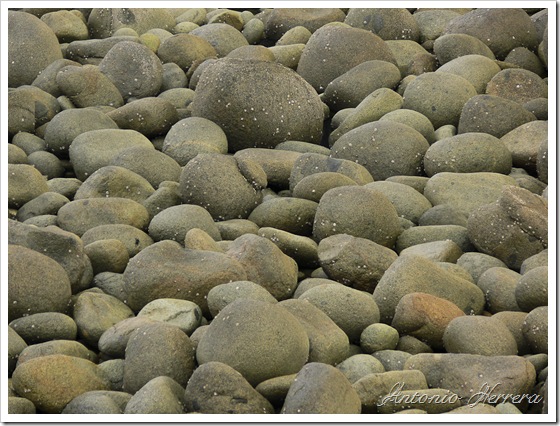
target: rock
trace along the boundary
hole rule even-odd
[[[8,204],[9,208],[18,208],[42,194],[49,191],[45,178],[33,166],[25,164],[8,164]]]
[[[292,192],[293,196],[297,198],[301,198],[313,201],[318,203],[323,195],[330,189],[345,186],[358,185],[355,181],[348,177],[340,173],[330,172],[320,172],[304,177],[294,188]]]
[[[8,316],[10,321],[26,315],[43,312],[65,312],[71,295],[71,289],[68,276],[63,268],[58,263],[46,256],[28,248],[9,244],[8,256],[9,300]]]
[[[154,320],[164,322],[179,327],[185,334],[190,335],[200,325],[202,317],[201,309],[197,305],[190,301],[175,299],[156,299],[143,307],[138,313],[137,317],[146,317]]]
[[[467,354],[418,354],[411,357],[406,361],[405,369],[414,370],[420,370],[424,374],[429,387],[437,387],[448,389],[456,394],[467,404],[476,404],[484,402],[493,403],[500,401],[500,395],[510,394],[515,395],[530,394],[535,382],[535,370],[530,362],[520,356],[491,356]],[[478,374],[465,374],[469,372],[478,372]],[[465,372],[466,365],[469,369]]]
[[[36,409],[33,403],[29,399],[13,396],[8,396],[8,408],[7,410],[8,414],[36,414]]]
[[[225,23],[209,23],[193,30],[188,34],[199,37],[207,41],[215,50],[218,57],[224,57],[234,50],[239,47],[249,45],[242,33],[232,26]]]
[[[35,167],[40,173],[48,179],[64,177],[63,176],[65,173],[65,169],[63,163],[53,154],[49,152],[34,152],[28,156],[28,163]]]
[[[101,289],[104,293],[115,297],[122,302],[126,302],[126,294],[124,290],[124,279],[122,274],[113,272],[102,272],[93,277],[93,284],[95,288]]]
[[[188,81],[184,71],[176,64],[172,62],[162,65],[162,81],[160,89],[162,93],[168,90],[179,88],[186,88]]]
[[[247,274],[240,263],[223,254],[213,252],[183,249],[178,243],[171,241],[162,241],[151,245],[131,259],[124,273],[125,289],[127,296],[127,302],[133,311],[137,312],[154,299],[169,298],[180,299],[192,301],[200,307],[205,315],[208,311],[206,297],[211,288],[217,285],[229,282],[247,279]]]
[[[167,208],[156,215],[151,221],[149,227],[149,234],[155,241],[168,240],[173,240],[179,242],[183,242],[186,234],[189,230],[196,228],[201,229],[208,233],[214,240],[221,240],[220,233],[208,211],[199,206],[185,204]]]
[[[299,235],[308,236],[312,235],[313,222],[317,209],[318,204],[312,201],[298,198],[286,197],[280,197],[265,201],[256,207],[249,216],[248,219],[254,222],[260,227],[271,227],[279,229]]]
[[[461,15],[456,11],[448,9],[429,9],[427,10],[416,10],[412,15],[418,27],[420,33],[419,40],[420,43],[424,43],[427,41],[436,41],[442,34],[449,21]]]
[[[136,8],[98,8],[91,11],[88,18],[88,25],[92,37],[97,38],[105,38],[110,37],[118,30],[122,28],[129,28],[133,30],[138,34],[142,34],[154,28],[160,28],[166,30],[172,29],[175,25],[175,21],[170,11],[164,9]]]
[[[272,46],[268,48],[272,53],[275,57],[275,61],[280,64],[284,66],[293,70],[297,69],[302,53],[306,45],[301,43],[300,44],[296,44],[284,46]]]
[[[544,65],[540,60],[536,54],[532,52],[528,49],[524,47],[519,47],[511,50],[510,52],[504,60],[504,62],[516,65],[523,69],[530,71],[542,77],[546,76]]]
[[[323,284],[309,289],[299,296],[298,299],[305,300],[311,303],[328,315],[348,336],[351,343],[358,342],[361,334],[364,329],[371,324],[379,322],[378,309],[377,305],[370,295],[364,292],[339,285]]]
[[[332,189],[326,192],[321,199],[315,217],[313,232],[314,238],[319,241],[332,235],[343,233],[368,239],[385,247],[392,247],[401,231],[396,210],[387,198],[381,192],[355,186],[347,186]]]
[[[423,163],[426,174],[431,177],[440,172],[462,173],[490,172],[492,173],[509,174],[512,166],[512,156],[507,146],[500,140],[492,135],[481,133],[463,133],[452,137],[439,140],[429,147],[425,154]]]
[[[86,65],[82,66],[67,66],[60,69],[56,76],[56,82],[62,93],[69,98],[73,105],[80,108],[104,106],[119,107],[123,105],[124,101],[119,91],[109,78],[99,71],[98,67],[93,65]]]
[[[95,364],[90,361],[65,355],[53,355],[36,358],[28,361],[17,367],[13,375],[13,384],[16,392],[32,402],[41,412],[50,413],[60,413],[67,404],[77,396],[89,391],[98,390],[109,390],[109,383],[99,373]]]
[[[215,223],[219,230],[223,240],[234,240],[239,237],[245,234],[257,234],[260,228],[255,223],[245,219],[231,219],[223,221],[217,222]]]
[[[412,355],[419,353],[432,353],[433,349],[428,345],[417,338],[409,335],[404,335],[399,338],[399,340],[395,350],[408,353]]]
[[[18,221],[24,222],[29,219],[39,216],[51,214],[55,215],[62,206],[69,202],[68,198],[55,192],[46,192],[25,203],[18,211],[16,217]]]
[[[164,64],[169,63],[175,63],[186,72],[194,63],[216,56],[216,51],[212,45],[206,40],[193,34],[186,34],[177,34],[164,40],[159,47],[157,51],[158,56]]]
[[[518,350],[516,341],[510,331],[502,322],[490,317],[480,316],[462,316],[453,319],[448,325],[443,336],[443,341],[445,349],[448,353],[466,353],[490,356],[511,355],[517,355]]]
[[[419,218],[428,210],[432,207],[430,202],[426,198],[411,187],[407,185],[395,182],[383,181],[378,181],[372,183],[366,184],[365,187],[381,192],[388,198],[395,207],[400,217],[403,217],[415,223],[418,223]]]
[[[547,185],[543,182],[535,177],[530,175],[523,169],[517,168],[513,168],[510,174],[516,181],[519,187],[526,189],[535,194],[545,197],[545,190],[547,190]]]
[[[225,363],[219,362],[207,362],[196,369],[188,383],[184,395],[185,407],[187,411],[192,412],[212,414],[273,414],[274,410],[270,402],[254,389],[248,381],[237,371]]]
[[[109,381],[111,390],[120,392],[123,388],[124,359],[112,359],[111,360],[105,361],[99,364],[98,367],[99,372]],[[124,358],[124,348],[123,350],[123,358]]]
[[[118,322],[104,332],[99,339],[98,343],[98,347],[100,351],[108,356],[116,358],[124,358],[126,346],[131,335],[134,331],[138,330],[147,325],[156,323],[156,320],[143,316],[141,317],[131,317]]]
[[[82,344],[73,340],[52,340],[50,341],[34,344],[27,347],[19,354],[18,366],[32,359],[53,355],[65,355],[79,358],[95,362],[97,358],[96,355]]]
[[[203,73],[196,87],[196,96],[192,103],[192,116],[207,118],[220,126],[227,135],[229,150],[234,152],[249,147],[273,148],[281,142],[288,140],[298,140],[317,143],[321,140],[324,115],[322,104],[318,96],[309,84],[294,72],[277,63],[258,61],[247,61],[235,59],[223,59],[212,64]],[[235,76],[235,87],[230,83]]]
[[[153,137],[166,134],[173,124],[179,121],[177,110],[169,101],[158,97],[144,97],[144,98],[132,101],[108,113],[107,116],[113,120],[121,129],[132,129],[148,137]]]
[[[262,200],[261,189],[267,186],[266,175],[259,165],[249,160],[242,160],[220,154],[199,154],[184,167],[180,179],[180,190],[183,202],[187,204],[197,204],[207,209],[214,219],[223,220],[238,218],[247,218],[251,212]]]
[[[229,283],[221,284],[211,289],[208,295],[208,305],[210,313],[214,317],[229,304],[238,299],[247,299],[258,300],[270,303],[276,303],[277,301],[265,288],[260,285],[250,281],[235,281]]]
[[[502,322],[507,327],[517,343],[518,353],[520,355],[530,354],[531,350],[529,342],[523,332],[523,329],[527,315],[525,312],[514,311],[503,311],[495,314],[491,317]]]
[[[415,75],[435,71],[436,67],[435,57],[431,56],[430,53],[414,40],[404,39],[395,39],[391,40],[387,40],[387,44],[391,50],[396,60],[400,72],[403,77],[411,74]],[[422,63],[422,67],[418,67]]]
[[[382,397],[393,391],[401,391],[427,388],[426,377],[419,371],[397,370],[387,372],[368,374],[353,384],[353,387],[359,395],[361,401],[363,413],[376,413],[378,404]]]
[[[141,327],[130,335],[126,348],[125,356],[123,389],[129,393],[135,394],[151,380],[160,376],[166,376],[174,380],[181,386],[186,386],[187,382],[195,368],[194,347],[191,341],[178,327],[158,322]],[[158,362],[154,363],[155,358]]]
[[[8,373],[10,378],[15,369],[18,361],[19,356],[24,350],[27,346],[26,342],[17,332],[11,325],[8,328]]]
[[[263,38],[265,26],[262,20],[255,18],[248,21],[245,25],[242,31],[243,35],[250,44],[254,44],[259,42]]]
[[[55,61],[62,58],[62,55],[57,38],[52,29],[38,18],[28,13],[10,10],[8,14],[8,32],[10,41],[8,47],[8,70],[9,76],[8,83],[9,87],[17,87],[32,83],[42,70]]]
[[[525,109],[531,113],[539,120],[548,120],[548,102],[547,98],[538,98],[530,101],[522,105],[524,109]]]
[[[471,55],[477,55],[486,57],[492,60],[495,60],[495,55],[489,47],[476,37],[466,34],[445,34],[435,39],[433,49],[439,63],[443,65],[458,58]]]
[[[440,204],[433,207],[426,211],[418,220],[418,225],[423,226],[450,225],[456,225],[466,227],[468,216],[467,212],[462,211],[450,204]]]
[[[449,204],[454,206],[459,210],[467,214],[471,214],[476,209],[482,206],[497,200],[501,194],[503,186],[508,185],[516,186],[515,180],[511,177],[496,173],[487,172],[465,173],[461,173],[442,172],[433,176],[426,184],[424,191],[424,196],[435,206],[442,204]]]
[[[385,272],[398,257],[395,252],[372,241],[363,238],[355,237],[345,234],[338,234],[322,239],[319,244],[318,255],[321,266],[329,278],[333,280],[362,291],[372,292]]]
[[[320,154],[328,156],[330,153],[330,149],[326,147],[306,142],[298,141],[286,141],[282,142],[275,147],[275,149],[280,150],[284,150],[289,151],[298,152],[302,154],[311,153]]]
[[[305,46],[297,67],[297,72],[319,92],[323,91],[330,82],[363,62],[374,60],[380,60],[395,63],[395,59],[386,43],[378,36],[367,30],[349,27],[344,25],[332,25],[326,25],[314,32]]]
[[[287,310],[298,319],[308,335],[310,346],[308,362],[315,362],[332,365],[335,365],[348,358],[349,346],[348,336],[322,311],[307,301],[296,299],[291,299],[279,303],[280,306]]]
[[[458,133],[467,133],[471,132],[484,133],[500,138],[512,130],[523,124],[536,120],[536,117],[516,102],[496,96],[488,95],[478,95],[472,97],[465,103],[461,113],[458,125]]]
[[[446,73],[424,73],[412,81],[407,87],[403,95],[403,108],[414,110],[423,114],[432,122],[434,128],[438,128],[444,125],[451,124],[457,126],[464,106],[471,98],[477,95],[476,90],[469,81],[457,75]]]
[[[285,189],[289,188],[289,178],[295,162],[301,154],[287,150],[273,150],[262,148],[248,148],[236,152],[234,157],[251,160],[259,164],[266,174],[269,186]]]
[[[312,32],[304,26],[298,25],[287,30],[278,40],[274,46],[283,46],[297,44],[306,44],[312,34]],[[278,9],[275,11],[279,11]]]
[[[274,243],[267,239],[251,234],[247,234],[236,239],[231,245],[226,254],[228,257],[242,265],[246,272],[248,280],[256,283],[260,285],[270,292],[277,300],[282,300],[290,297],[293,293],[297,285],[297,263],[291,258],[283,253]]]
[[[184,166],[197,155],[201,153],[215,153],[226,154],[228,149],[228,143],[226,135],[220,127],[216,124],[207,119],[200,117],[190,117],[181,120],[173,125],[165,137],[162,152],[174,159],[179,165]]]
[[[482,273],[477,281],[477,285],[482,289],[485,294],[487,302],[487,310],[492,313],[504,311],[519,311],[521,310],[516,301],[515,289],[521,274],[504,267],[493,267]]]
[[[381,321],[387,323],[393,320],[400,300],[404,296],[410,293],[426,293],[452,302],[464,312],[477,314],[481,313],[485,303],[484,294],[475,284],[444,270],[428,259],[416,256],[401,256],[393,263],[385,273],[374,291],[373,296],[380,309]]]
[[[319,263],[317,248],[317,243],[310,238],[297,235],[271,227],[264,227],[259,229],[258,234],[260,236],[270,240],[280,248],[284,254],[294,259],[300,267],[316,267]]]
[[[542,266],[548,266],[548,249],[545,249],[537,254],[526,259],[522,264],[519,272],[523,275],[529,271],[535,268]]]
[[[295,373],[304,365],[307,360],[309,352],[309,343],[307,333],[297,319],[285,309],[271,303],[247,299],[239,299],[226,306],[214,319],[200,341],[197,347],[197,360],[200,365],[213,361],[222,362],[240,372],[247,381],[253,385],[274,377]]]
[[[403,8],[397,8],[385,9],[381,8],[375,9],[370,9],[350,8],[344,22],[353,27],[365,29],[371,31],[379,36],[384,40],[412,40],[419,41],[420,32],[416,21],[408,10]]]
[[[379,121],[391,121],[400,123],[412,127],[424,136],[425,139],[431,144],[436,140],[433,126],[430,120],[425,116],[417,111],[406,109],[399,109],[388,113],[379,119]]]
[[[28,164],[28,159],[27,155],[24,150],[17,146],[11,143],[8,146],[8,163],[11,164]]]
[[[518,270],[524,260],[546,248],[548,243],[547,232],[547,219],[548,205],[544,199],[526,190],[506,185],[499,199],[495,203],[483,206],[474,211],[469,218],[468,225],[469,238],[479,251],[496,257],[504,262],[511,269]]]
[[[285,36],[288,31],[301,26],[305,28],[311,33],[313,33],[324,25],[333,22],[340,22],[344,21],[345,17],[344,13],[340,9],[330,8],[310,8],[284,9],[273,9],[266,21],[265,30],[267,38],[274,40],[278,40]]]
[[[130,41],[124,41],[114,45],[103,58],[99,65],[99,70],[109,78],[117,88],[125,101],[131,98],[143,98],[157,95],[162,84],[163,78],[163,68],[160,60],[149,48],[142,44]]]
[[[84,245],[88,245],[98,241],[106,240],[108,239],[113,240],[115,239],[121,241],[127,249],[129,257],[132,258],[142,250],[155,242],[143,231],[130,225],[120,224],[110,224],[108,225],[100,225],[90,229],[83,234],[81,238]]]
[[[313,153],[302,154],[295,162],[290,177],[290,190],[295,190],[296,185],[304,178],[315,174],[328,172],[341,174],[351,179],[359,185],[363,185],[372,182],[373,178],[367,169],[361,165],[348,160],[328,157],[324,155]]]
[[[124,392],[114,391],[89,391],[77,396],[73,400],[69,402],[63,410],[61,414],[123,414],[126,405],[132,396]]]
[[[378,359],[370,355],[364,354],[357,354],[346,359],[336,366],[346,377],[352,384],[364,377],[370,374],[386,372],[383,365]]]
[[[44,151],[46,147],[44,140],[37,136],[33,134],[25,132],[19,132],[12,137],[11,144],[18,147],[24,151],[26,155],[30,154],[37,151]]]
[[[149,381],[130,398],[124,410],[125,414],[184,414],[184,403],[183,401],[184,391],[183,387],[170,377],[160,376]]]
[[[548,85],[536,74],[530,71],[522,69],[504,69],[495,75],[488,83],[486,89],[486,94],[497,96],[523,104],[534,99],[543,98],[547,98],[548,94]]]
[[[537,171],[542,154],[538,154],[541,150],[541,146],[547,146],[548,136],[548,122],[538,120],[523,124],[504,135],[501,140],[511,153],[514,167],[520,167],[531,173]]]
[[[223,253],[224,251],[210,235],[206,232],[201,229],[197,228],[193,228],[186,233],[184,241],[184,246],[188,249],[213,251]]]
[[[535,27],[530,18],[524,10],[520,9],[505,9],[479,8],[453,19],[447,26],[445,30],[445,34],[467,34],[476,37],[488,46],[496,56],[497,59],[503,60],[513,48],[521,46],[529,48],[533,50],[537,47],[538,41]]]
[[[402,370],[406,360],[411,356],[411,354],[397,350],[386,349],[382,350],[379,350],[371,354],[381,362],[384,367],[385,371],[391,371]]]
[[[83,40],[88,38],[88,29],[84,20],[84,16],[80,13],[72,13],[71,11],[59,10],[54,12],[46,13],[39,18],[51,28],[61,43],[67,43],[76,40]]]
[[[443,241],[435,241],[424,243],[414,245],[406,248],[400,252],[400,256],[410,255],[421,256],[435,262],[442,262],[455,263],[457,260],[463,253],[460,247],[454,242],[450,240],[445,240]]]
[[[520,308],[525,312],[530,311],[538,307],[548,305],[548,266],[540,266],[528,271],[520,277],[515,287],[515,299]]]
[[[444,72],[454,74],[462,77],[469,81],[476,90],[478,94],[482,94],[487,93],[487,85],[501,70],[494,60],[484,55],[476,54],[468,54],[451,60],[438,68],[437,72]]]
[[[523,324],[522,331],[525,338],[529,343],[533,354],[548,353],[548,306],[541,306],[532,310],[527,316]]]
[[[267,48],[263,46],[259,45],[256,46],[252,45],[244,45],[235,49],[225,56],[229,58],[234,58],[248,60],[259,60],[271,62],[275,62],[275,57],[273,53]]]
[[[281,412],[284,414],[289,414],[304,413],[309,414],[314,413],[318,414],[333,413],[361,414],[360,400],[356,392],[343,374],[335,368],[321,363],[310,363],[301,370],[296,377],[289,390]]]
[[[97,241],[85,246],[84,251],[88,257],[90,259],[94,275],[105,272],[122,273],[125,269],[129,260],[129,257],[127,248],[120,240],[114,239],[105,239],[103,240]]]
[[[385,324],[379,323],[369,325],[363,330],[360,337],[360,346],[364,351],[364,353],[372,354],[375,352],[385,350],[392,350],[396,348],[399,338],[399,334],[397,330]]]
[[[356,107],[370,94],[379,89],[384,88],[392,89],[396,87],[401,78],[400,72],[396,66],[390,62],[379,60],[364,61],[333,80],[327,85],[322,99],[329,107],[333,111],[339,111],[345,108],[352,108]]]
[[[86,231],[100,225],[121,224],[133,226],[139,229],[146,229],[148,224],[149,218],[147,210],[140,204],[132,200],[124,198],[92,198],[90,199],[73,201],[63,206],[58,213],[58,225],[63,229],[67,231],[72,232],[79,236],[83,235]]]
[[[8,134],[11,136],[21,132],[34,133],[36,125],[35,116],[36,109],[34,101],[27,91],[19,89],[9,91],[8,96],[8,109],[10,113],[8,124]]]
[[[257,391],[276,407],[281,407],[292,383],[296,376],[296,374],[290,374],[292,375],[280,376],[266,380],[258,384],[255,388]]]
[[[69,150],[70,160],[73,166],[77,178],[83,181],[90,175],[100,168],[105,166],[109,166],[115,158],[124,150],[131,147],[144,147],[153,148],[152,144],[144,135],[132,130],[110,129],[102,129],[88,131],[77,136],[71,144]]]
[[[400,253],[406,249],[426,242],[445,241],[449,240],[455,243],[461,251],[472,251],[473,247],[469,239],[467,228],[456,225],[433,225],[431,226],[424,226],[412,227],[403,231],[399,236],[396,243],[396,251]],[[456,248],[453,248],[451,253],[453,257],[462,255]]]
[[[73,63],[68,65],[82,64],[83,65],[89,64],[98,66],[104,57],[114,45],[123,41],[141,43],[141,41],[136,34],[132,34],[117,35],[107,38],[83,40],[79,40],[73,41],[67,45],[65,55],[67,59],[72,61]],[[59,69],[63,67],[57,66]]]
[[[77,326],[73,319],[65,314],[54,312],[44,312],[30,315],[16,319],[9,324],[11,329],[15,330],[28,344],[34,344],[52,340],[75,340],[77,336]],[[10,331],[10,336],[13,334]]]

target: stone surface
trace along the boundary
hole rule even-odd
[[[148,382],[130,398],[124,410],[124,414],[180,414],[184,413],[184,404],[183,400],[184,394],[184,388],[175,381],[169,377],[163,376],[158,376]]]
[[[313,228],[313,221],[315,217],[318,205],[316,202],[309,200],[292,197],[279,197],[264,201],[253,210],[247,219],[257,224],[260,227],[270,227],[275,228],[299,235],[306,236],[311,236]]]
[[[77,326],[73,319],[65,314],[54,312],[44,312],[30,315],[16,319],[9,324],[10,328],[14,330],[29,344],[34,344],[52,340],[75,340],[77,336]]]
[[[137,317],[143,317],[173,325],[178,327],[186,334],[190,336],[195,329],[201,324],[202,316],[201,309],[193,302],[177,299],[163,298],[154,300],[143,307],[138,313]]]
[[[548,305],[548,266],[540,266],[529,270],[520,277],[515,287],[515,299],[520,308],[526,312],[538,307]]]
[[[189,230],[196,228],[200,229],[206,232],[215,240],[221,240],[220,234],[210,214],[207,210],[197,205],[181,204],[183,205],[173,206],[166,209],[157,214],[150,222],[148,229],[148,233],[155,241],[168,240],[173,240],[179,242],[183,242],[186,234]]]

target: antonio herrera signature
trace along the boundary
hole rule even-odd
[[[405,383],[401,382],[397,382],[392,388],[389,394],[384,396],[378,401],[377,405],[381,406],[391,402],[398,404],[451,404],[464,398],[454,393],[444,394],[428,394],[424,393],[420,390],[412,393],[408,390],[406,394],[402,393]],[[491,387],[488,383],[484,383],[481,387],[479,391],[471,395],[465,405],[473,407],[480,403],[484,403],[494,405],[501,403],[509,402],[513,404],[518,404],[525,400],[531,404],[539,403],[544,398],[538,394],[524,394],[496,393],[501,383],[496,383]]]

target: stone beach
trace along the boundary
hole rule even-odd
[[[548,414],[548,9],[393,8],[253,9],[174,8],[54,9],[25,8],[8,10],[8,248],[7,318],[9,414],[277,414],[329,414]]]

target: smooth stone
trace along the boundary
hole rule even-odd
[[[393,40],[400,39],[418,41],[420,36],[420,31],[416,21],[410,11],[404,8],[393,8],[389,9],[379,8],[370,9],[354,8],[350,8],[344,22],[353,27],[365,29],[371,31],[385,40]]]
[[[454,242],[450,240],[446,240],[442,241],[436,241],[418,244],[406,248],[400,252],[399,256],[412,255],[424,257],[435,262],[444,262],[455,263],[457,260],[463,253],[460,247]]]
[[[115,391],[121,392],[123,388],[122,385],[123,381],[124,367],[124,359],[112,359],[102,362],[98,365],[98,369],[101,374],[109,381],[110,386],[110,390]]]
[[[265,201],[257,206],[251,213],[248,218],[260,227],[270,227],[282,230],[298,235],[311,236],[313,228],[313,220],[316,214],[318,204],[312,201],[298,198],[286,197],[280,197]]]
[[[45,22],[53,31],[61,43],[67,43],[76,40],[83,40],[88,38],[88,29],[84,21],[85,19],[82,13],[72,13],[71,11],[59,10],[54,12],[46,13],[40,17],[41,21]]]
[[[432,225],[430,226],[422,226],[412,227],[403,231],[399,236],[396,242],[396,251],[400,253],[406,249],[426,242],[445,241],[449,240],[453,242],[464,252],[473,250],[473,247],[469,239],[466,227],[455,225]],[[462,255],[459,253],[455,252],[455,254]]]
[[[392,371],[403,370],[404,365],[406,360],[411,356],[411,354],[397,350],[387,349],[382,349],[371,354],[381,362],[384,367],[385,371]]]
[[[535,268],[542,266],[548,266],[548,249],[546,249],[526,259],[522,264],[519,272],[523,275],[529,271]]]
[[[122,28],[129,28],[133,30],[138,34],[142,34],[154,28],[159,28],[165,30],[171,30],[175,25],[175,20],[170,11],[165,9],[120,8],[108,10],[100,8],[92,10],[88,18],[88,27],[90,28],[91,36],[95,38],[109,38],[117,31]]]
[[[329,148],[318,145],[311,143],[300,141],[286,141],[279,144],[274,148],[280,150],[284,150],[302,153],[302,154],[311,153],[326,155],[329,156],[330,152]]]
[[[102,272],[94,276],[93,281],[93,287],[100,289],[106,294],[113,296],[119,300],[126,303],[126,294],[124,290],[124,279],[122,274],[113,272]]]
[[[123,414],[125,406],[131,398],[131,395],[124,392],[116,391],[89,391],[77,396],[73,400],[69,402],[63,410],[61,414]]]
[[[324,25],[333,22],[340,22],[344,21],[345,17],[344,13],[340,9],[334,8],[298,8],[297,10],[291,9],[273,9],[266,19],[265,32],[267,37],[275,41],[284,37],[286,33],[294,28],[303,26],[311,33],[313,33]]]
[[[377,181],[365,185],[365,187],[376,190],[383,193],[391,202],[395,207],[400,217],[403,217],[415,223],[418,223],[418,221],[423,214],[432,207],[431,203],[421,194],[413,188],[407,185],[397,182],[381,181]]]
[[[241,236],[245,234],[257,234],[260,228],[253,222],[246,219],[231,219],[223,221],[215,222],[221,234],[222,240],[230,240],[232,241]]]
[[[240,31],[228,24],[219,22],[213,23],[210,22],[191,31],[190,31],[189,35],[196,36],[207,41],[215,50],[218,57],[224,57],[237,48],[248,45],[247,41]]]
[[[296,261],[300,267],[316,267],[319,263],[317,243],[310,238],[298,235],[278,229],[270,227],[259,228],[258,235],[270,240],[280,248],[282,252]]]
[[[124,224],[110,224],[106,225],[101,225],[91,228],[84,233],[81,238],[85,246],[95,242],[109,239],[113,240],[115,239],[121,241],[125,246],[128,252],[129,258],[133,257],[145,248],[154,243],[151,237],[143,231],[133,226]]]
[[[527,312],[511,311],[503,311],[495,314],[491,317],[502,322],[507,327],[517,343],[518,355],[526,355],[531,353],[530,343],[524,334],[523,329],[527,315]]]
[[[477,281],[477,285],[484,291],[487,302],[486,307],[490,313],[495,313],[503,311],[521,311],[516,300],[515,291],[520,275],[516,272],[504,267],[493,267],[482,273]]]
[[[17,332],[29,345],[52,340],[75,340],[77,336],[77,326],[73,319],[65,314],[54,312],[47,312],[34,314],[19,318],[9,323],[10,328]]]
[[[473,252],[466,252],[468,253],[463,253],[456,263],[466,269],[473,278],[474,282],[477,282],[481,275],[487,270],[494,267],[506,267],[505,263],[494,257],[483,253]]]
[[[400,72],[403,77],[411,74],[415,75],[424,73],[425,72],[433,72],[436,68],[435,57],[429,61],[431,65],[423,63],[428,66],[423,67],[423,72],[415,72],[416,64],[414,63],[420,59],[418,58],[427,58],[431,57],[428,51],[415,41],[413,40],[399,38],[399,39],[386,40],[387,44],[391,50],[396,60]]]
[[[529,312],[523,324],[523,335],[529,343],[533,354],[548,353],[548,306],[540,306]]]
[[[28,155],[36,151],[43,151],[46,149],[46,145],[45,141],[41,138],[31,133],[25,132],[19,132],[12,137],[11,144],[18,147],[24,151],[26,155]]]
[[[342,186],[358,185],[355,181],[348,177],[340,173],[330,172],[320,172],[304,177],[293,189],[292,193],[294,197],[310,200],[318,203],[323,195],[330,189]]]
[[[64,196],[55,192],[46,192],[25,203],[18,211],[16,217],[18,221],[24,222],[29,219],[39,216],[46,215],[56,215],[58,211],[63,205],[67,204],[70,200]]]
[[[539,163],[539,159],[542,155],[541,150],[541,145],[546,147],[548,139],[548,122],[539,120],[523,124],[501,137],[501,140],[510,152],[512,156],[513,166],[522,168],[532,174],[537,170]]]
[[[9,396],[7,400],[8,409],[7,410],[8,414],[36,414],[36,408],[34,404],[28,399],[20,397],[14,396]]]
[[[190,335],[201,324],[202,312],[200,308],[194,303],[189,301],[176,299],[163,298],[154,300],[146,305],[138,312],[137,317],[144,317],[176,326],[180,328],[185,334]]]
[[[182,414],[185,412],[184,407],[184,388],[175,381],[169,377],[163,376],[159,376],[149,381],[130,398],[124,410],[124,414]]]
[[[249,299],[238,299],[226,306],[214,319],[202,337],[197,347],[196,354],[199,365],[214,361],[222,362],[237,370],[253,386],[268,379],[298,372],[307,360],[309,352],[309,343],[308,336],[304,328],[296,318],[285,309],[275,304]]]
[[[185,236],[184,245],[186,249],[205,250],[223,253],[224,252],[220,246],[217,243],[208,233],[201,229],[197,228],[193,228],[188,231]]]
[[[7,349],[8,357],[8,373],[10,378],[15,369],[18,361],[19,356],[24,350],[28,346],[26,342],[17,332],[10,324],[7,331],[8,335],[8,351]]]
[[[184,72],[179,65],[172,62],[162,65],[163,72],[162,77],[162,81],[160,89],[163,94],[167,90],[179,88],[180,89],[187,87],[188,80]]]
[[[179,242],[183,242],[188,231],[192,229],[197,228],[205,231],[216,241],[221,239],[220,233],[214,222],[210,213],[202,207],[195,205],[184,204],[170,207],[160,212],[150,221],[148,233],[154,241],[171,240]]]
[[[399,351],[405,352],[414,355],[420,353],[432,353],[433,349],[428,345],[422,341],[415,337],[408,335],[404,335],[399,338],[398,344],[395,349]]]
[[[307,364],[299,371],[290,388],[281,411],[282,414],[295,414],[299,413],[310,414],[361,414],[361,405],[359,396],[346,377],[334,367],[322,363],[312,362]]]
[[[435,41],[441,36],[447,25],[451,20],[461,15],[460,13],[451,9],[431,9],[417,10],[412,15],[418,26],[420,34],[418,42],[423,43],[427,41]]]
[[[538,98],[529,101],[523,104],[523,108],[533,114],[538,120],[542,120],[544,121],[548,120],[548,98]]]
[[[353,384],[362,378],[370,374],[386,372],[382,363],[376,358],[367,354],[358,354],[347,358],[336,366],[346,377]]]
[[[24,164],[8,164],[8,204],[9,208],[19,208],[40,195],[49,191],[46,180],[37,169],[30,165]]]
[[[58,178],[63,177],[65,173],[65,169],[64,165],[57,156],[49,152],[42,151],[38,151],[33,153],[29,155],[27,159],[29,164],[36,168],[40,173],[48,179]]]
[[[397,330],[390,326],[380,323],[370,325],[363,330],[360,337],[360,346],[365,354],[372,354],[375,352],[385,350],[394,350],[398,344],[399,338],[399,334]]]
[[[181,197],[178,182],[168,181],[164,181],[156,191],[142,203],[148,212],[151,221],[154,217],[158,214],[167,209],[181,204]]]
[[[276,188],[288,189],[289,185],[289,178],[295,162],[301,154],[292,151],[274,150],[263,148],[246,148],[235,153],[234,157],[251,160],[259,164],[266,174],[269,186],[273,186]]]
[[[298,25],[287,30],[278,40],[274,46],[280,46],[298,44],[304,44],[308,41],[312,34],[312,32],[304,26]]]
[[[540,266],[529,270],[520,277],[515,286],[515,299],[521,310],[528,312],[538,307],[548,305],[548,266]]]
[[[74,340],[52,340],[45,342],[39,343],[28,346],[19,354],[18,362],[18,366],[32,359],[53,355],[65,355],[84,359],[95,362],[97,358],[95,354],[82,344]]]
[[[286,396],[293,381],[296,377],[296,373],[291,375],[281,376],[266,380],[258,384],[255,389],[271,403],[276,407],[281,407],[285,400]]]
[[[434,128],[430,120],[424,115],[416,111],[409,109],[399,109],[388,113],[381,117],[378,121],[392,121],[407,125],[413,128],[423,135],[430,145],[436,140]]]
[[[8,164],[28,164],[28,157],[24,150],[17,146],[12,143],[8,144]]]
[[[84,65],[88,64],[93,65],[99,65],[103,58],[115,44],[125,41],[130,42],[141,43],[141,42],[137,34],[125,34],[123,35],[117,35],[107,38],[94,38],[87,40],[76,40],[69,43],[66,48],[65,55],[66,58],[72,62],[67,65],[75,65],[76,63]],[[57,66],[59,71],[63,66]]]
[[[497,73],[487,84],[486,89],[486,94],[497,96],[523,104],[534,99],[543,98],[548,98],[548,85],[536,74],[527,70],[514,68],[512,69],[505,69]]]
[[[469,81],[474,87],[478,94],[482,94],[487,93],[487,84],[491,81],[493,77],[501,71],[499,65],[492,59],[486,56],[478,54],[469,54],[454,59],[440,66],[436,72],[444,72],[454,74],[462,77]]]
[[[293,298],[298,298],[305,292],[311,288],[324,284],[337,285],[343,285],[336,281],[327,278],[325,273],[325,275],[321,277],[314,276],[313,273],[310,278],[306,278],[300,281],[293,295]],[[317,269],[323,273],[322,267]]]
[[[27,91],[20,89],[16,90],[12,90],[8,92],[8,109],[9,113],[8,130],[8,135],[11,136],[20,132],[35,133],[36,124],[36,120],[35,116],[36,110],[35,102],[32,96]]]
[[[211,289],[208,294],[208,305],[210,313],[214,317],[229,304],[238,299],[247,299],[258,300],[270,303],[276,303],[277,301],[265,288],[260,285],[250,281],[235,281],[229,283],[221,284]]]
[[[98,347],[101,353],[114,358],[120,358],[124,359],[126,346],[131,334],[135,331],[147,325],[156,323],[156,321],[150,318],[137,316],[125,319],[113,325],[102,334],[98,342]]]

